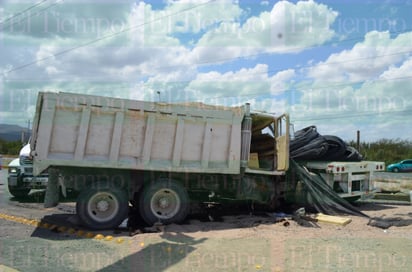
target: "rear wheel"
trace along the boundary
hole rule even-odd
[[[146,186],[140,195],[139,200],[139,210],[143,219],[147,224],[152,225],[157,222],[160,222],[166,224],[182,222],[188,214],[189,210],[189,198],[187,192],[183,186],[176,182],[168,179],[160,179]]]
[[[83,224],[88,227],[94,229],[108,229],[117,227],[128,215],[128,197],[125,191],[120,188],[116,188],[115,186],[111,186],[100,188],[96,186],[97,188],[92,187],[86,189],[79,194],[76,206],[76,211]]]

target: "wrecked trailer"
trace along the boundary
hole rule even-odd
[[[350,214],[352,215],[368,217],[368,216],[361,212],[349,202],[337,194],[326,182],[321,175],[311,172],[307,168],[292,160],[290,162],[290,168],[288,172],[289,202],[298,203],[313,207],[318,212],[324,213],[329,215]]]
[[[353,202],[359,199],[365,200],[372,197],[376,191],[372,178],[375,172],[385,170],[385,163],[377,161],[369,161],[365,160],[358,150],[344,142],[340,137],[329,135],[320,135],[317,131],[316,126],[310,126],[295,132],[295,138],[290,141],[290,158],[306,168],[310,171],[320,175],[328,186],[334,190],[339,196]]]

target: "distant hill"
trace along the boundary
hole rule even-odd
[[[25,134],[25,141],[27,141],[30,136],[31,135],[27,135],[27,128],[22,127],[17,125],[1,124],[0,125],[0,139],[4,140],[5,141],[20,141],[22,136],[22,133],[24,130]]]

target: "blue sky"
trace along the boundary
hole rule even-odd
[[[362,141],[373,141],[384,138],[412,139],[411,117],[412,113],[412,1],[310,1],[174,0],[154,1],[102,0],[96,1],[64,0],[14,1],[0,0],[0,123],[25,125],[33,118],[37,93],[41,91],[60,91],[111,96],[133,99],[157,101],[159,97],[164,102],[198,101],[211,104],[238,105],[249,101],[254,109],[277,113],[289,112],[296,129],[315,124],[321,133],[339,136],[346,140],[354,140],[359,129]]]

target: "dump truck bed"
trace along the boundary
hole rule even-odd
[[[230,107],[210,106],[199,103],[173,104],[159,103],[68,93],[39,93],[33,127],[33,135],[31,141],[31,150],[34,157],[34,174],[37,175],[50,166],[92,167],[179,172],[236,174],[240,172],[241,134],[241,125],[245,110],[241,107]]]

